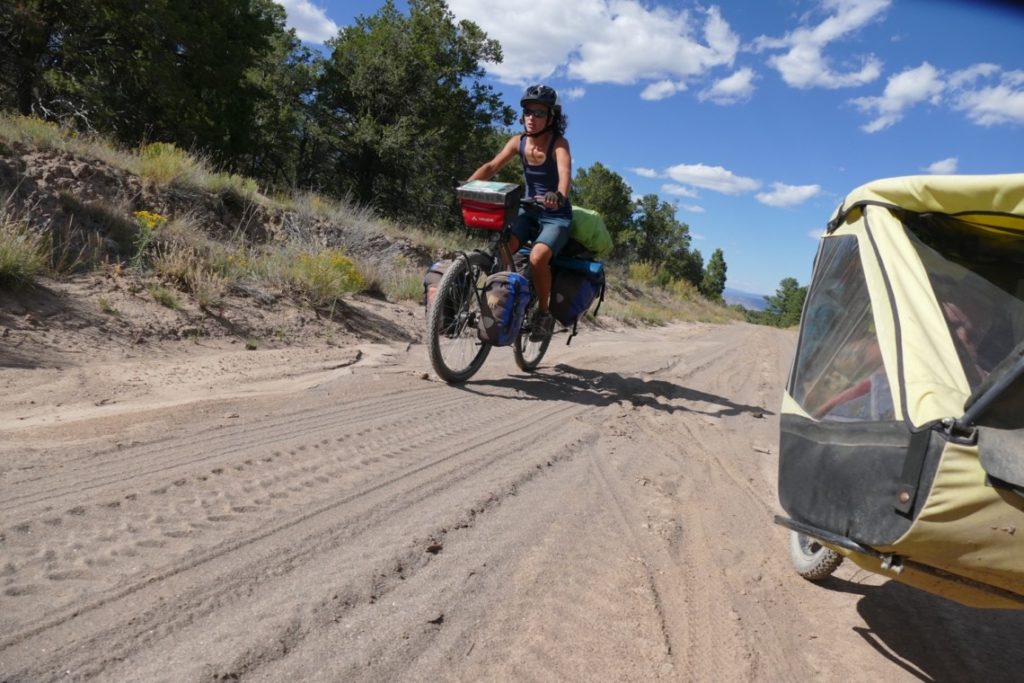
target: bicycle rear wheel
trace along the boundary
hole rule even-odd
[[[480,369],[492,346],[483,342],[477,337],[477,325],[480,314],[480,294],[486,275],[486,256],[472,254],[458,256],[445,273],[438,285],[437,293],[428,315],[428,352],[432,366],[439,377],[452,384],[463,383]]]
[[[548,336],[541,341],[530,341],[529,337],[532,329],[533,318],[536,312],[536,305],[534,301],[527,311],[523,324],[515,341],[513,351],[516,364],[522,371],[531,372],[536,369],[544,356],[551,342],[551,335]]]

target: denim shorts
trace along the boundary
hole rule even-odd
[[[523,246],[528,242],[542,243],[548,246],[556,256],[564,248],[570,237],[571,217],[539,215],[528,213],[521,208],[516,220],[512,227],[512,232]]]

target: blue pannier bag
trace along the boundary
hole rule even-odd
[[[478,337],[483,341],[495,346],[506,346],[512,344],[520,329],[531,294],[529,282],[523,275],[509,271],[502,271],[488,276],[485,282],[481,299],[481,312],[478,328]]]
[[[592,313],[596,316],[604,297],[606,284],[603,263],[586,259],[559,257],[552,261],[553,271],[552,289],[549,307],[551,313],[557,321],[566,327],[573,327],[567,343],[568,345],[577,332],[578,321],[597,298],[599,302]]]

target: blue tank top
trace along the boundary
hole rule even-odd
[[[558,173],[557,164],[553,154],[553,149],[558,137],[553,135],[549,143],[544,162],[538,165],[530,165],[526,159],[525,150],[525,143],[528,137],[524,135],[520,139],[519,152],[524,172],[526,189],[525,196],[530,197],[542,197],[549,191],[554,192],[558,191]],[[567,197],[562,207],[555,209],[544,209],[544,214],[549,216],[572,217],[572,209]]]

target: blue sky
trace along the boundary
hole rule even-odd
[[[1007,3],[945,0],[726,0],[713,4],[619,0],[448,0],[455,18],[472,20],[503,45],[504,62],[487,66],[488,80],[515,106],[525,84],[544,82],[562,94],[575,170],[599,162],[622,176],[638,195],[653,193],[677,205],[677,218],[689,225],[694,245],[707,260],[716,247],[724,250],[729,288],[772,295],[784,277],[808,284],[819,232],[847,192],[875,178],[932,173],[1003,173],[1024,171],[1024,13]],[[290,24],[307,44],[320,45],[360,15],[373,15],[383,3],[373,0],[284,0]]]

